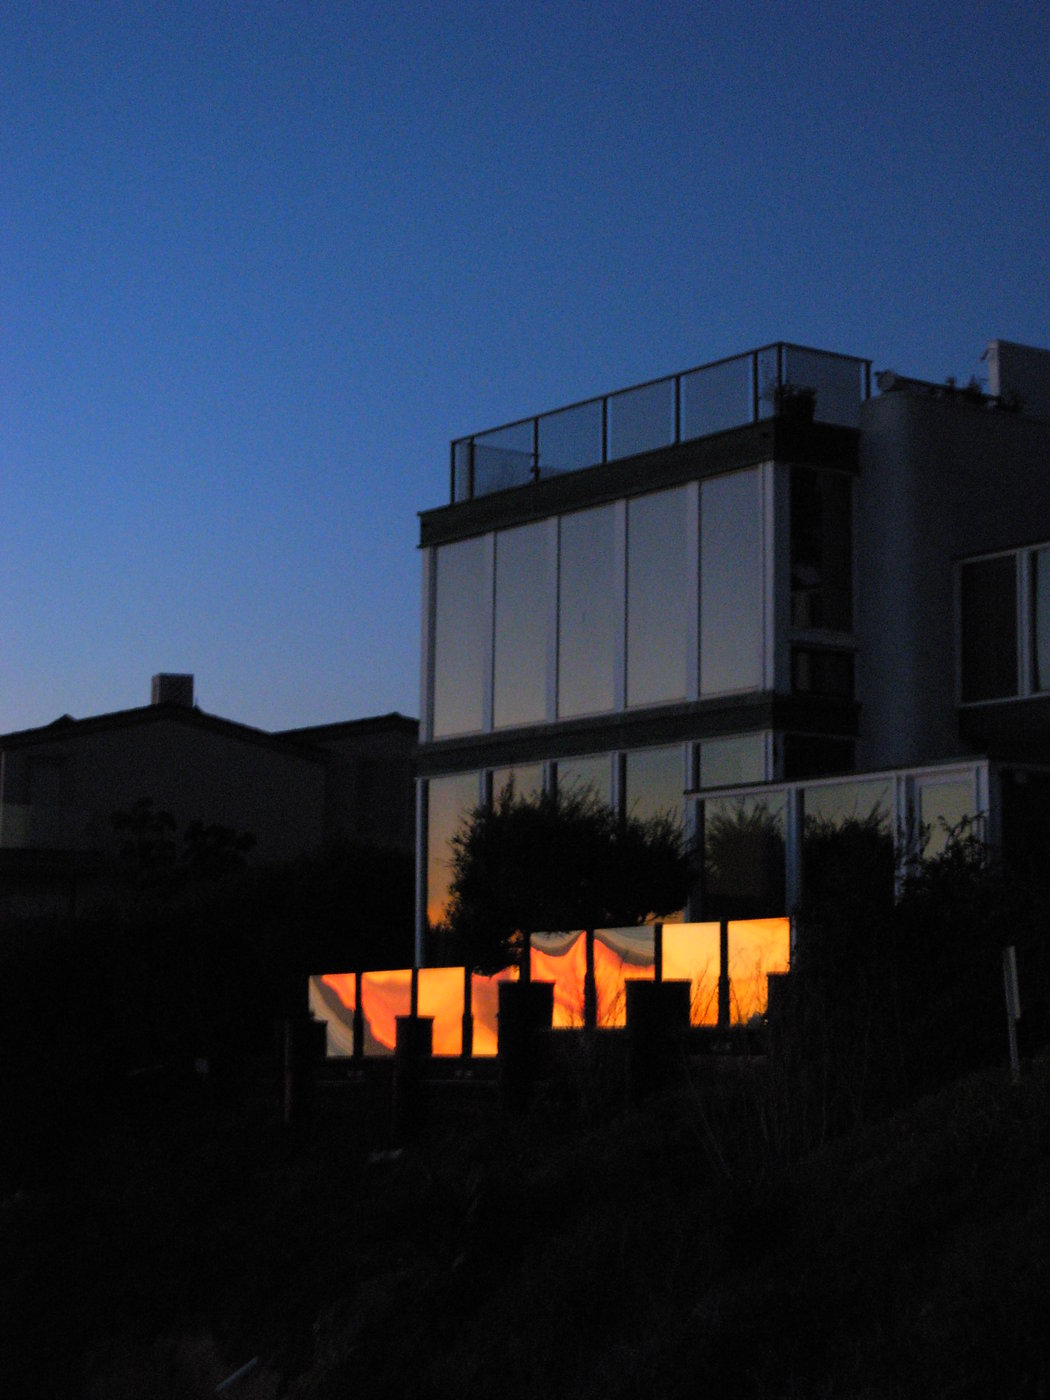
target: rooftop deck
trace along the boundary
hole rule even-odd
[[[824,422],[857,428],[861,402],[870,395],[871,361],[782,342],[777,343],[455,440],[451,444],[451,502],[455,503],[728,430],[783,413],[802,413]]]

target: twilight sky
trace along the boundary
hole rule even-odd
[[[925,379],[981,375],[980,351],[993,336],[1050,346],[1050,7],[1039,5],[707,1],[323,3],[3,0],[0,32],[0,732],[146,703],[153,671],[194,671],[201,708],[269,729],[418,709],[419,511],[447,500],[449,438],[782,338],[855,354]]]

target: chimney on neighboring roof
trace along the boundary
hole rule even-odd
[[[192,674],[159,673],[152,677],[151,688],[151,705],[163,704],[176,705],[192,708],[194,701],[194,678]]]

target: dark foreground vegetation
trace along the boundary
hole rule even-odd
[[[448,1099],[418,1140],[394,1152],[387,1117],[334,1090],[320,1097],[314,1117],[293,1132],[281,1127],[272,1018],[295,960],[279,931],[297,906],[336,934],[323,909],[345,909],[347,872],[307,871],[302,884],[220,882],[169,922],[155,906],[154,943],[136,953],[144,907],[120,920],[13,932],[3,947],[4,1132],[0,1140],[0,1369],[4,1396],[204,1396],[252,1362],[221,1394],[237,1397],[447,1396],[552,1397],[1034,1397],[1050,1395],[1050,1067],[1046,1054],[1045,898],[1039,886],[1004,877],[963,840],[909,881],[899,905],[882,904],[860,875],[808,911],[810,937],[765,1058],[682,1061],[676,1084],[641,1107],[625,1108],[622,1073],[597,1039],[564,1056],[527,1117],[502,1115],[493,1098]],[[1003,941],[1017,943],[1022,973],[1024,1074],[1013,1084],[1007,1067],[1000,959]]]
[[[177,1097],[143,1104],[87,1139],[71,1140],[55,1178],[5,1200],[1,1217],[5,1394],[46,1395],[200,1397],[256,1357],[255,1369],[226,1393],[243,1396],[683,1396],[1045,1396],[1050,1379],[1050,1065],[1040,1059],[1014,1087],[1000,1070],[966,1077],[871,1128],[814,1152],[787,1171],[772,1167],[761,1112],[761,1069],[724,1066],[719,1084],[695,1082],[629,1115],[587,1109],[578,1099],[539,1106],[528,1120],[488,1116],[435,1135],[399,1157],[372,1159],[352,1120],[329,1112],[294,1139],[279,1131],[272,1106],[249,1095],[209,1105]]]

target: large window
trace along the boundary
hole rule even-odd
[[[703,802],[703,905],[706,916],[722,918],[753,918],[782,914],[786,901],[786,801],[782,791],[760,796],[710,798]]]
[[[427,920],[432,925],[441,922],[445,916],[451,878],[452,840],[464,820],[478,806],[479,794],[478,775],[474,771],[431,779],[428,784],[427,877]]]
[[[964,702],[1010,697],[1017,694],[1018,678],[1016,555],[1009,554],[964,564],[961,569],[960,590],[961,616],[961,695]]]
[[[543,522],[500,532],[496,536],[496,565],[493,722],[498,727],[541,721],[546,717],[548,592],[547,530]]]
[[[702,788],[715,788],[761,782],[766,779],[766,735],[764,731],[702,741],[700,747],[699,781]]]
[[[763,643],[763,566],[761,540],[761,501],[758,470],[748,470],[705,480],[701,487],[700,603],[700,693],[707,695],[761,688],[762,681]]]
[[[630,706],[685,699],[688,681],[689,616],[687,578],[687,492],[682,488],[635,497],[628,502],[627,583],[627,702]]]
[[[437,551],[434,638],[433,736],[438,737],[481,730],[484,722],[484,702],[491,621],[491,601],[486,588],[486,538],[476,537],[440,547]]]
[[[559,570],[558,708],[560,718],[612,710],[615,703],[618,589],[615,574],[614,507],[603,506],[566,515],[560,523]]]
[[[1050,690],[1050,548],[1043,548],[1034,553],[1032,559],[1032,683],[1034,691],[1043,692]]]
[[[644,820],[660,815],[669,815],[678,822],[682,820],[684,783],[683,774],[683,751],[681,746],[630,751],[626,755],[626,790],[625,811],[631,816]]]
[[[843,473],[796,466],[791,471],[790,543],[791,563],[791,623],[795,628],[848,631],[852,628],[852,479]]]
[[[611,801],[611,758],[607,753],[559,760],[556,769],[558,790],[563,793],[591,790],[603,804]]]

